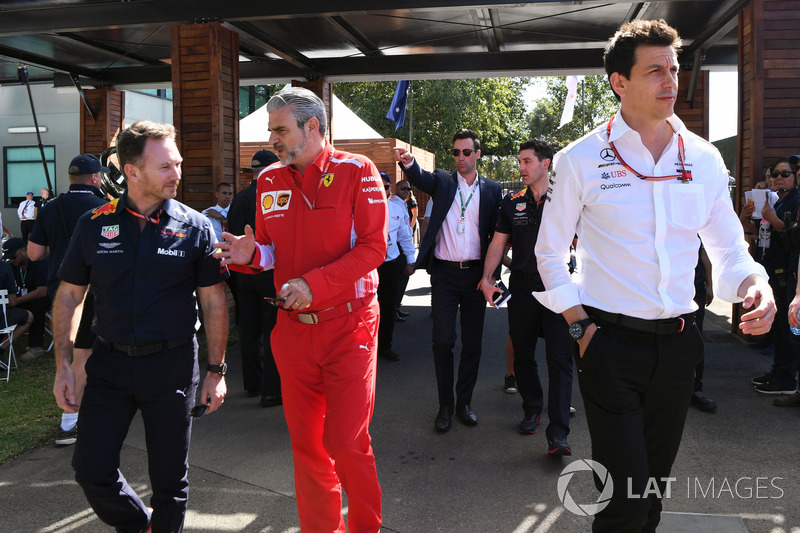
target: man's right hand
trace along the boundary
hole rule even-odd
[[[394,147],[394,154],[396,161],[403,163],[404,166],[409,166],[413,161],[413,157],[409,151],[404,148],[400,147]]]
[[[245,265],[249,265],[252,261],[256,245],[253,230],[248,224],[244,228],[245,234],[241,236],[236,236],[227,232],[222,232],[221,236],[224,240],[214,244],[214,247],[218,249],[222,265],[234,264]]]

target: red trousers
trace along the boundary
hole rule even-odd
[[[298,512],[303,533],[345,533],[345,526],[342,514],[342,486],[348,497],[348,526],[350,533],[378,533],[382,522],[380,488],[368,429],[374,409],[377,338],[380,308],[374,296],[371,303],[355,311],[330,320],[311,325],[290,320],[285,311],[279,311],[277,324],[271,336],[274,357],[281,377],[284,411],[292,443]]]

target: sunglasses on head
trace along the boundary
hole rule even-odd
[[[774,170],[770,173],[772,178],[778,178],[776,177],[780,176],[784,178],[787,178],[794,175],[794,173],[790,171],[786,171],[786,170],[778,172]]]
[[[463,156],[469,157],[471,154],[477,150],[471,149],[464,149],[462,150],[454,148],[450,151],[454,157],[458,157],[461,152],[465,155]]]

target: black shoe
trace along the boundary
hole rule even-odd
[[[444,433],[450,430],[453,411],[452,407],[440,407],[437,415],[435,419],[435,425],[436,431],[440,433]]]
[[[258,390],[246,390],[246,394],[248,398],[249,396],[250,398],[255,397],[260,395],[260,391]]]
[[[393,350],[389,350],[387,351],[379,351],[378,356],[378,357],[389,360],[390,361],[399,361],[400,359],[400,355],[394,351]]]
[[[566,441],[566,437],[559,435],[557,435],[552,438],[548,440],[548,448],[547,452],[549,456],[572,456],[572,451]]]
[[[504,390],[506,393],[513,394],[517,393],[516,383],[514,375],[506,375],[504,379]]]
[[[465,404],[457,407],[457,412],[458,416],[462,422],[466,425],[471,426],[477,425],[478,421],[476,416],[469,405]]]
[[[519,433],[526,434],[535,434],[539,425],[541,421],[541,415],[539,414],[530,415],[526,414],[523,419],[519,426]]]
[[[704,395],[702,391],[695,391],[692,395],[690,401],[691,405],[697,408],[702,411],[707,411],[705,412],[713,411],[717,409],[717,404],[711,399]]]
[[[272,407],[282,405],[282,396],[262,396],[260,402],[261,407]]]
[[[401,323],[406,321],[407,320],[398,313],[395,313],[394,318],[394,322]]]
[[[403,318],[407,318],[408,317],[410,313],[398,309],[395,314]]]
[[[77,439],[77,424],[72,429],[68,430],[63,430],[60,426],[58,432],[58,433],[55,439],[55,444],[61,446],[71,445],[75,443]]]
[[[757,377],[755,377],[750,381],[754,385],[762,385],[768,383],[771,379],[772,376],[770,372],[768,372],[764,374]]]
[[[773,380],[771,380],[766,383],[754,386],[756,391],[763,394],[780,395],[789,395],[794,394],[797,389],[797,385],[787,386],[779,384]]]

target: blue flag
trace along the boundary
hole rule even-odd
[[[408,94],[409,81],[399,81],[394,94],[391,105],[387,113],[386,118],[395,122],[396,130],[403,126],[405,118]]]

